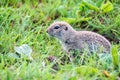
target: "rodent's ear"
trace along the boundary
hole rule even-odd
[[[65,30],[67,31],[68,29],[69,28],[65,26]]]

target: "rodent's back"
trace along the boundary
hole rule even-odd
[[[99,49],[101,46],[105,48],[103,49],[107,50],[103,52],[110,52],[111,45],[109,41],[104,37],[94,32],[88,31],[78,31],[77,35],[78,37],[78,41],[79,39],[85,42],[86,44],[87,42],[87,46],[88,45],[90,49],[94,46],[91,45],[95,45],[98,46]],[[83,43],[83,45],[84,45],[84,44]]]

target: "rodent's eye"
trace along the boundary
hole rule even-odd
[[[59,29],[60,27],[59,26],[55,26],[54,29]]]

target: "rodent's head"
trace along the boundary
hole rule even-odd
[[[46,32],[51,36],[61,39],[62,39],[69,35],[70,31],[74,30],[73,29],[69,24],[63,21],[61,21],[57,22],[59,21],[52,23],[48,28]]]

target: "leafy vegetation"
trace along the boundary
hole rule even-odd
[[[0,79],[5,80],[14,80],[18,79],[23,80],[23,79],[48,80],[98,80],[96,79],[105,80],[109,80],[107,79],[113,80],[120,79],[120,67],[119,69],[120,63],[119,59],[120,51],[120,42],[119,44],[120,38],[120,1],[118,0],[67,0],[33,0],[0,0]],[[64,65],[59,64],[62,57],[66,54],[62,49],[62,48],[58,41],[53,38],[49,38],[49,37],[46,32],[47,27],[55,20],[59,20],[66,21],[72,25],[76,30],[88,30],[96,32],[104,36],[111,41],[111,42],[113,46],[111,52],[111,56],[110,60],[107,59],[108,55],[102,55],[100,60],[95,55],[91,57],[88,58],[83,55],[81,57],[85,58],[84,65],[81,63],[68,63],[67,65],[67,61]],[[16,54],[14,48],[16,46],[20,46],[24,44],[28,44],[32,49],[32,51],[31,55],[33,59],[31,62],[29,59],[23,58],[18,58],[18,56],[10,56],[10,54]],[[47,59],[49,55],[53,55],[57,57],[57,61],[49,62]],[[59,70],[57,71],[51,67],[58,63]],[[82,60],[81,58],[80,61]]]

